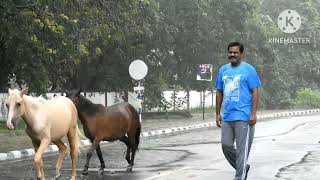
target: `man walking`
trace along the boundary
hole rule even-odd
[[[228,56],[230,63],[223,65],[219,70],[215,85],[216,91],[216,125],[221,128],[221,140],[223,153],[228,161],[236,170],[236,174],[234,180],[246,180],[250,166],[247,162],[254,135],[254,126],[256,122],[259,96],[259,88],[261,85],[259,77],[254,67],[251,65],[243,61],[243,54],[244,48],[242,44],[238,42],[233,42],[228,45]],[[223,116],[220,115],[222,101],[223,103]]]

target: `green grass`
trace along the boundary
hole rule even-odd
[[[203,113],[203,108],[201,107],[197,108],[194,108],[190,109],[190,110],[192,114],[196,114]],[[204,108],[205,113],[215,113],[215,107],[209,107],[211,108],[206,107],[208,108]]]
[[[16,133],[14,134],[24,133],[24,132],[26,125],[23,120],[19,120],[18,125],[18,127],[14,130],[9,130],[6,126],[6,121],[5,121],[2,119],[0,119],[0,133]]]
[[[17,133],[15,134],[25,133],[25,128],[21,128],[13,130],[10,130],[4,127],[0,127],[0,133]]]

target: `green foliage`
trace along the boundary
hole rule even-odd
[[[305,88],[305,89],[300,90],[297,92],[297,96],[295,100],[295,106],[298,108],[320,108],[320,91],[318,90],[313,90],[309,88]]]
[[[84,90],[94,90],[99,89],[104,90],[129,89],[132,85],[127,71],[129,63],[137,56],[136,51],[141,46],[137,46],[136,40],[141,41],[141,39],[136,39],[143,33],[140,15],[141,9],[144,5],[137,1],[67,1],[63,0],[51,1],[35,1],[29,2],[9,0],[0,2],[0,22],[2,25],[0,29],[0,46],[1,66],[6,71],[1,71],[0,82],[1,89],[5,89],[7,78],[9,73],[15,73],[18,79],[27,83],[31,91],[40,94],[47,91],[48,87],[52,85],[52,90],[60,90],[66,88],[83,87]],[[127,82],[123,81],[123,77],[127,78]],[[116,77],[107,77],[111,74]],[[109,84],[107,88],[105,84]]]

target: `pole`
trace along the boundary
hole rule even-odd
[[[187,111],[190,112],[190,91],[191,90],[187,89]]]
[[[139,118],[141,124],[142,121],[142,100],[138,100],[140,101],[139,114]]]
[[[137,96],[140,96],[139,101],[139,118],[141,124],[142,121],[142,104],[143,98],[142,100],[143,96],[143,90],[140,90],[138,91],[139,95]],[[141,82],[139,79],[138,84],[139,89],[141,86]]]
[[[203,102],[202,100],[203,108],[203,121],[205,118],[204,119],[205,111],[205,92],[204,90],[202,94],[203,98]]]
[[[214,106],[214,95],[213,90],[211,90],[211,94],[212,102],[212,109]]]

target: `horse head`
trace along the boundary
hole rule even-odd
[[[78,90],[69,91],[65,91],[66,95],[66,97],[73,101],[73,103],[77,106],[79,102],[80,95],[81,89],[76,89]]]
[[[13,89],[13,90],[9,88],[8,92],[9,94],[9,95],[6,101],[6,106],[8,110],[8,116],[7,123],[6,123],[8,128],[11,129],[15,129],[21,116],[23,116],[25,112],[25,105],[23,97],[27,92],[28,90],[28,88],[26,88],[20,91],[17,89]]]

